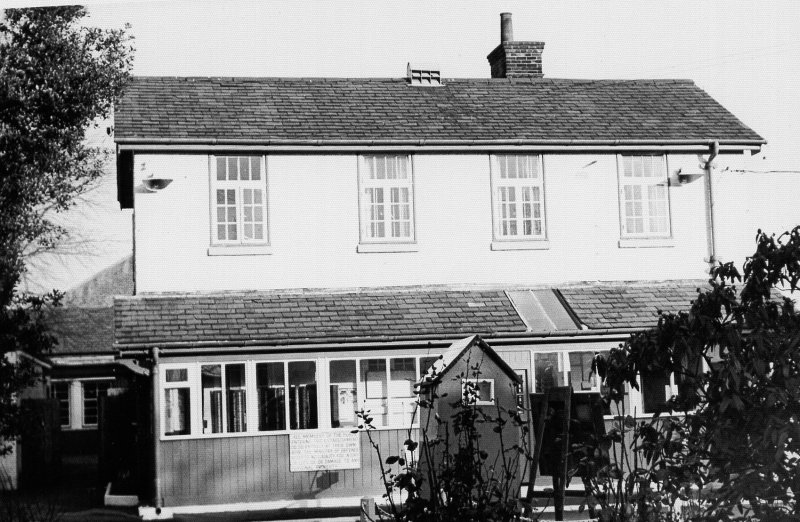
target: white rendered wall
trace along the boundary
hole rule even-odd
[[[670,246],[654,248],[620,248],[619,204],[616,154],[544,155],[545,199],[549,250],[493,251],[489,155],[484,154],[418,155],[413,156],[417,252],[358,253],[359,221],[356,155],[270,155],[267,160],[271,255],[210,256],[209,156],[205,155],[135,155],[135,225],[137,293],[304,288],[337,288],[442,284],[523,285],[558,284],[571,281],[656,280],[706,277],[706,229],[702,178],[682,186],[673,181],[670,190],[672,237]],[[668,172],[700,172],[696,155],[668,156]],[[141,177],[152,174],[175,179],[163,192],[147,193],[141,187]]]

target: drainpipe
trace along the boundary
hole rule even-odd
[[[714,141],[709,147],[709,156],[703,166],[705,173],[706,219],[708,250],[708,256],[707,261],[710,269],[714,267],[716,262],[716,242],[714,225],[715,221],[713,187],[713,182],[712,178],[713,172],[713,162],[719,153],[719,141]]]
[[[154,472],[153,470],[154,502],[156,514],[160,514],[163,503],[161,492],[160,465],[160,435],[161,431],[160,427],[159,388],[159,351],[158,347],[152,347],[152,354],[153,366],[151,371],[152,381],[152,393],[153,401],[152,406],[154,453],[153,460]]]

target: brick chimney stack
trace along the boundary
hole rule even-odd
[[[539,78],[543,77],[542,64],[542,54],[545,42],[525,41],[513,41],[512,13],[501,13],[501,43],[487,57],[491,67],[491,78]]]

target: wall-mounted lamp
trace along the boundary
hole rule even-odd
[[[682,185],[688,184],[701,178],[705,174],[701,173],[683,173],[680,168],[677,173],[678,183]]]
[[[156,178],[151,175],[151,176],[142,180],[144,186],[148,191],[155,192],[159,191],[167,187],[174,179],[168,178]]]
[[[173,180],[172,178],[160,177],[155,177],[151,174],[147,177],[142,179],[142,182],[146,190],[152,192],[156,192],[161,190],[167,187]],[[141,169],[143,175],[147,165],[143,163]]]

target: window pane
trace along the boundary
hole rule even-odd
[[[641,376],[641,389],[644,413],[655,413],[658,408],[662,407],[671,396],[669,375],[665,373],[643,373]]]
[[[261,178],[260,173],[261,175],[261,157],[255,156],[250,158],[251,164],[251,180],[260,180]]]
[[[429,356],[427,357],[422,357],[420,360],[420,377],[421,377],[430,373],[434,364],[440,359],[438,356]]]
[[[239,172],[241,180],[250,180],[250,162],[248,157],[239,157]]]
[[[254,239],[258,240],[262,240],[264,239],[263,232],[263,225],[259,224],[255,224],[257,225],[254,225]]]
[[[223,190],[217,190],[216,193],[216,201],[218,205],[222,205],[225,204],[225,191]]]
[[[318,428],[317,414],[316,370],[314,362],[289,362],[290,423],[290,429],[314,429]]]
[[[222,157],[216,157],[216,167],[217,171],[216,180],[226,180],[226,158]]]
[[[230,364],[225,366],[227,406],[227,427],[229,433],[242,432],[247,431],[246,420],[246,394],[245,371],[245,365],[243,364]]]
[[[228,180],[238,180],[238,163],[237,158],[233,157],[228,157]]]
[[[591,373],[591,366],[594,356],[594,352],[571,352],[568,354],[570,363],[570,370],[568,374],[571,386],[577,391],[599,391],[599,384],[597,375]]]
[[[229,225],[228,228],[228,239],[231,240],[237,240],[237,230],[236,225]]]
[[[331,427],[355,426],[358,424],[355,412],[358,408],[357,399],[356,372],[356,362],[352,360],[330,361],[330,389]]]
[[[220,365],[203,365],[201,369],[202,414],[203,426],[203,433],[222,433],[222,392],[221,369]]]
[[[468,404],[485,403],[493,402],[494,400],[493,380],[489,379],[466,379],[462,381],[462,388],[461,392],[462,396],[462,400],[466,400]]]
[[[416,402],[414,393],[414,385],[417,379],[416,362],[415,358],[404,358],[400,359],[390,359],[389,408],[389,424],[398,427],[407,427],[411,425],[415,412]]]
[[[165,390],[165,410],[164,435],[183,435],[190,434],[190,388],[169,388]]]
[[[564,386],[563,374],[559,369],[559,353],[536,353],[534,356],[535,369],[536,393],[541,393],[549,388],[557,386]]]
[[[70,409],[69,396],[70,382],[66,381],[62,381],[53,383],[53,391],[54,397],[58,402],[60,426],[70,426]]]
[[[184,368],[182,369],[167,369],[165,372],[166,378],[166,382],[184,382],[188,380],[187,376],[188,370]]]
[[[236,199],[235,190],[230,189],[226,191],[227,199],[226,203],[229,205],[235,205],[236,203]]]
[[[284,363],[260,363],[256,365],[256,374],[258,398],[259,431],[266,431],[285,430],[286,426]]]
[[[83,393],[83,423],[85,426],[89,425],[93,426],[98,424],[99,418],[99,402],[102,397],[106,395],[106,392],[110,384],[108,381],[85,381],[82,383]]]
[[[414,385],[417,379],[416,372],[416,363],[414,358],[404,358],[400,359],[390,359],[390,379],[391,381],[390,394],[391,398],[402,397],[413,397]]]
[[[371,359],[360,361],[360,376],[361,380],[359,388],[360,396],[364,398],[365,409],[371,411],[375,426],[385,426],[387,422],[387,387],[386,364],[385,359]]]

